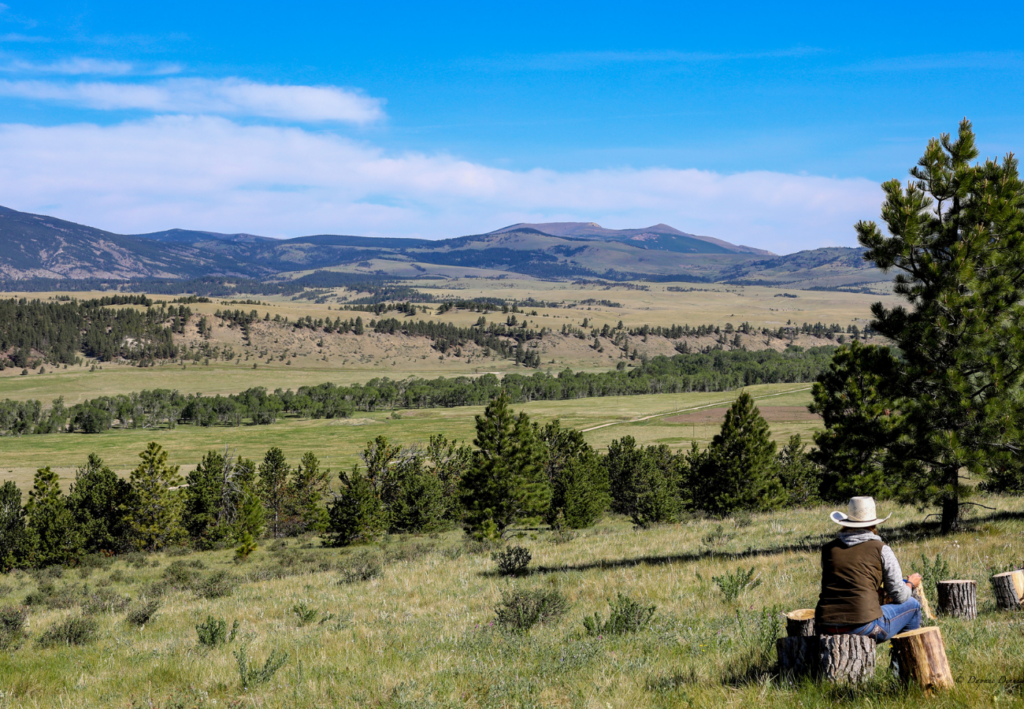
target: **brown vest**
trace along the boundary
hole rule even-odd
[[[878,590],[882,584],[883,574],[881,554],[883,543],[876,540],[870,540],[848,547],[837,538],[822,547],[822,585],[815,615],[815,623],[826,625],[863,625],[883,616],[878,597]]]

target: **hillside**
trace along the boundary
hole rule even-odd
[[[28,279],[66,280],[103,279],[114,281],[193,278],[203,276],[243,277],[258,279],[325,269],[363,273],[379,277],[526,276],[545,279],[601,278],[615,281],[632,280],[757,283],[801,287],[831,287],[889,280],[861,260],[859,249],[821,249],[780,257],[768,252],[707,237],[688,234],[663,224],[641,229],[611,230],[592,223],[518,224],[489,233],[437,240],[386,238],[327,234],[279,240],[245,233],[230,234],[176,229],[138,235],[121,235],[42,215],[34,215],[0,207],[0,279],[23,290]]]

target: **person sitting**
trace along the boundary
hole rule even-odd
[[[852,634],[870,637],[878,643],[885,642],[898,633],[920,628],[921,604],[911,596],[911,590],[921,584],[921,576],[916,573],[903,580],[900,565],[893,551],[877,534],[877,526],[890,518],[877,519],[875,502],[872,497],[861,496],[849,499],[848,514],[836,511],[829,518],[843,528],[835,539],[822,547],[822,575],[821,590],[815,612],[815,626],[819,634]],[[879,599],[879,590],[883,588],[893,603],[882,605]]]

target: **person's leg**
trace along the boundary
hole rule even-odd
[[[911,597],[909,600],[901,604],[882,605],[883,618],[878,623],[885,629],[885,636],[882,640],[888,640],[893,636],[902,632],[919,629],[921,618],[921,607],[919,601]]]

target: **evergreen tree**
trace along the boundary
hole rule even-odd
[[[897,269],[894,290],[908,305],[888,308],[876,302],[871,327],[899,347],[902,357],[887,390],[899,393],[904,436],[888,451],[900,499],[941,507],[943,532],[955,531],[960,525],[962,501],[973,490],[961,477],[963,470],[978,477],[1014,465],[1024,443],[1024,400],[1019,394],[1024,383],[1024,216],[1024,190],[1015,156],[971,164],[979,155],[970,121],[962,120],[956,140],[945,134],[930,141],[905,187],[896,179],[882,184],[886,197],[881,211],[889,236],[872,221],[855,225],[867,259],[885,271]]]
[[[387,531],[388,521],[387,515],[368,479],[354,466],[352,472],[347,475],[343,470],[339,475],[342,485],[342,491],[329,506],[328,514],[329,518],[327,530],[322,539],[325,546],[340,547],[371,542]]]
[[[0,572],[5,573],[27,562],[32,554],[32,539],[26,527],[26,515],[22,503],[22,493],[13,481],[7,480],[0,488]]]
[[[567,528],[580,529],[589,527],[597,522],[608,507],[610,498],[608,492],[607,473],[597,454],[588,447],[565,461],[552,485],[552,497],[547,516],[547,522],[553,526],[563,523]]]
[[[643,450],[636,445],[635,439],[631,436],[624,436],[620,439],[614,440],[609,444],[607,455],[604,460],[604,464],[607,470],[612,512],[629,515],[633,499],[632,494],[634,477],[643,457]]]
[[[250,544],[265,534],[266,522],[266,511],[262,500],[253,480],[249,478],[243,478],[239,483],[235,517],[229,529],[234,541],[246,544]]]
[[[467,445],[461,445],[455,440],[450,441],[442,434],[432,434],[425,455],[433,471],[441,483],[445,508],[444,519],[454,522],[461,521],[463,512],[460,494],[460,482],[472,463],[472,448]]]
[[[329,490],[329,470],[321,469],[317,456],[311,451],[304,454],[291,481],[290,497],[295,513],[299,516],[302,529],[306,531],[323,532],[327,524],[327,511],[322,501]]]
[[[120,550],[127,544],[128,530],[126,518],[131,492],[130,484],[120,477],[95,454],[90,454],[85,465],[76,470],[76,481],[71,485],[68,497],[68,506],[77,526],[81,531],[85,551],[91,553]]]
[[[438,531],[444,527],[446,507],[443,484],[433,471],[424,469],[419,465],[405,476],[398,499],[392,504],[389,512],[390,532],[422,533]]]
[[[775,465],[776,444],[770,438],[769,427],[757,408],[753,399],[747,392],[743,392],[728,410],[720,432],[714,438],[709,446],[706,470],[708,495],[697,503],[699,507],[712,514],[725,515],[737,510],[772,510],[782,502],[783,493]]]
[[[272,533],[275,538],[279,536],[289,500],[289,479],[290,469],[283,453],[279,447],[273,447],[266,452],[263,462],[259,466],[259,481],[258,488],[265,505],[269,511]]]
[[[376,498],[389,510],[401,496],[405,478],[417,464],[415,454],[403,450],[402,445],[392,444],[386,436],[381,435],[368,442],[360,457],[366,467],[365,477],[373,488]]]
[[[187,487],[183,491],[183,507],[182,522],[192,541],[202,548],[207,548],[222,537],[218,530],[219,508],[223,498],[222,487],[224,480],[226,459],[224,455],[214,451],[209,451],[192,472],[186,476]]]
[[[900,395],[890,387],[898,377],[898,361],[888,348],[864,345],[856,341],[837,350],[828,369],[819,375],[813,387],[811,411],[822,416],[825,428],[813,434],[817,449],[808,455],[824,468],[819,494],[826,500],[839,502],[853,496],[866,495],[884,499],[892,495],[897,484],[894,462],[888,451],[898,448],[907,431],[901,409]]]
[[[550,485],[545,476],[546,449],[525,412],[514,416],[509,407],[510,397],[504,390],[486,408],[484,414],[476,416],[476,448],[472,465],[462,480],[462,500],[465,511],[465,525],[468,532],[476,533],[489,521],[501,532],[514,523],[545,514],[550,500]]]
[[[77,557],[82,551],[82,536],[67,505],[67,499],[60,490],[59,477],[48,466],[37,470],[26,507],[27,527],[34,544],[34,564],[43,567],[55,564],[64,564]]]
[[[167,462],[168,455],[159,444],[152,441],[140,455],[141,463],[130,473],[131,495],[127,521],[133,543],[141,550],[154,551],[179,543],[185,538],[186,532],[181,523],[182,501],[180,491],[173,489],[181,485],[183,481],[178,473],[178,466],[170,466]]]
[[[820,502],[819,491],[821,484],[821,468],[811,460],[805,450],[805,446],[799,434],[793,434],[787,444],[778,454],[776,463],[779,477],[785,496],[785,506],[794,507],[807,507]]]
[[[652,524],[668,522],[676,518],[680,504],[680,488],[678,462],[666,445],[639,447],[631,436],[625,436],[620,440],[613,441],[609,446],[609,452],[605,461],[612,497],[612,511],[630,516],[636,526],[646,527]]]

